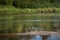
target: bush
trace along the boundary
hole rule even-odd
[[[56,13],[60,12],[60,8],[54,8],[56,7],[50,8],[52,7],[47,8],[43,8],[31,9],[27,8],[23,9],[19,8],[16,8],[12,6],[0,6],[0,15],[4,14],[2,15],[7,14],[14,14],[12,15],[16,14],[20,14],[23,13],[27,14],[34,13],[55,13],[56,11]]]

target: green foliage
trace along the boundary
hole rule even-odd
[[[13,0],[0,0],[0,5],[12,5],[13,4]]]
[[[56,0],[55,1],[49,0],[15,0],[14,3],[15,6],[21,8],[38,8],[49,7],[60,7],[60,6],[59,6],[60,2]]]
[[[59,5],[60,3],[59,1],[55,0],[55,2],[50,0],[0,0],[0,5],[12,5],[16,7],[23,8],[37,8],[50,7],[60,7]]]
[[[25,26],[27,26],[28,27],[28,30],[30,26],[33,26],[35,24],[35,22],[31,22],[31,23],[24,23],[22,22],[20,23],[20,22],[13,22],[17,20],[18,21],[18,20],[27,20],[28,19],[28,20],[36,20],[37,18],[38,20],[52,20],[53,18],[56,20],[58,19],[55,19],[54,17],[51,17],[51,15],[49,16],[44,15],[42,16],[42,15],[37,16],[37,15],[33,16],[33,14],[38,13],[40,14],[40,13],[43,14],[43,13],[45,14],[45,13],[51,13],[53,11],[53,9],[55,10],[56,13],[56,15],[58,12],[60,12],[60,8],[38,8],[38,9],[29,9],[29,8],[26,8],[26,9],[20,9],[20,8],[16,8],[12,6],[6,6],[6,5],[3,6],[3,5],[0,6],[0,22],[7,22],[7,23],[0,23],[0,32],[4,32],[6,33],[9,32],[10,33],[22,32],[24,28],[24,24],[25,24]],[[44,27],[44,30],[49,30],[50,31],[50,29],[54,29],[53,25],[52,25],[52,23],[48,22],[47,23],[41,22],[41,23],[39,22],[39,24],[37,23],[39,27]],[[21,14],[26,14],[27,16],[15,16],[20,14],[21,15]],[[31,16],[28,16],[28,15],[31,15]],[[7,14],[9,14],[8,16]],[[59,18],[60,21],[60,18]],[[31,14],[32,14],[32,15]],[[51,19],[52,18],[52,19]]]
[[[22,13],[26,14],[30,14],[33,13],[31,14],[38,13],[45,13],[43,14],[48,13],[56,13],[54,12],[59,13],[60,12],[60,8],[53,8],[55,7],[51,8],[50,7],[48,8],[44,8],[32,9],[27,8],[25,9],[16,8],[12,6],[0,6],[0,14],[14,14],[12,15],[17,14],[22,14]]]
[[[0,0],[0,5],[12,5],[16,7],[23,8],[37,8],[50,7],[60,7],[59,3],[60,5],[60,2],[56,0],[55,1],[55,2],[51,0]]]

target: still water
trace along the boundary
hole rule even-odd
[[[60,35],[50,35],[46,38],[45,36],[44,38],[40,35],[33,35],[29,36],[31,35],[24,36],[26,35],[21,35],[16,37],[14,36],[9,37],[11,36],[7,37],[8,36],[0,36],[0,40],[60,40]]]
[[[29,36],[30,35],[26,36],[21,36],[23,35],[19,36],[18,35],[18,40],[44,40],[42,36],[41,35]],[[60,35],[51,35],[49,36],[48,36],[46,40],[60,40]]]

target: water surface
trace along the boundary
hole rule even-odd
[[[40,35],[31,36],[27,35],[29,36],[20,36],[19,35],[18,40],[43,40],[43,37]],[[47,37],[47,40],[60,40],[60,35],[51,35]]]

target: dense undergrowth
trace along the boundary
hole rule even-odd
[[[6,14],[4,13],[9,14],[16,14],[20,13],[18,14],[23,13],[27,14],[32,13],[59,13],[60,12],[60,8],[54,8],[56,7],[50,8],[52,7],[44,8],[39,8],[35,9],[31,8],[32,9],[26,8],[22,9],[20,8],[16,8],[13,6],[0,6],[0,14]]]

